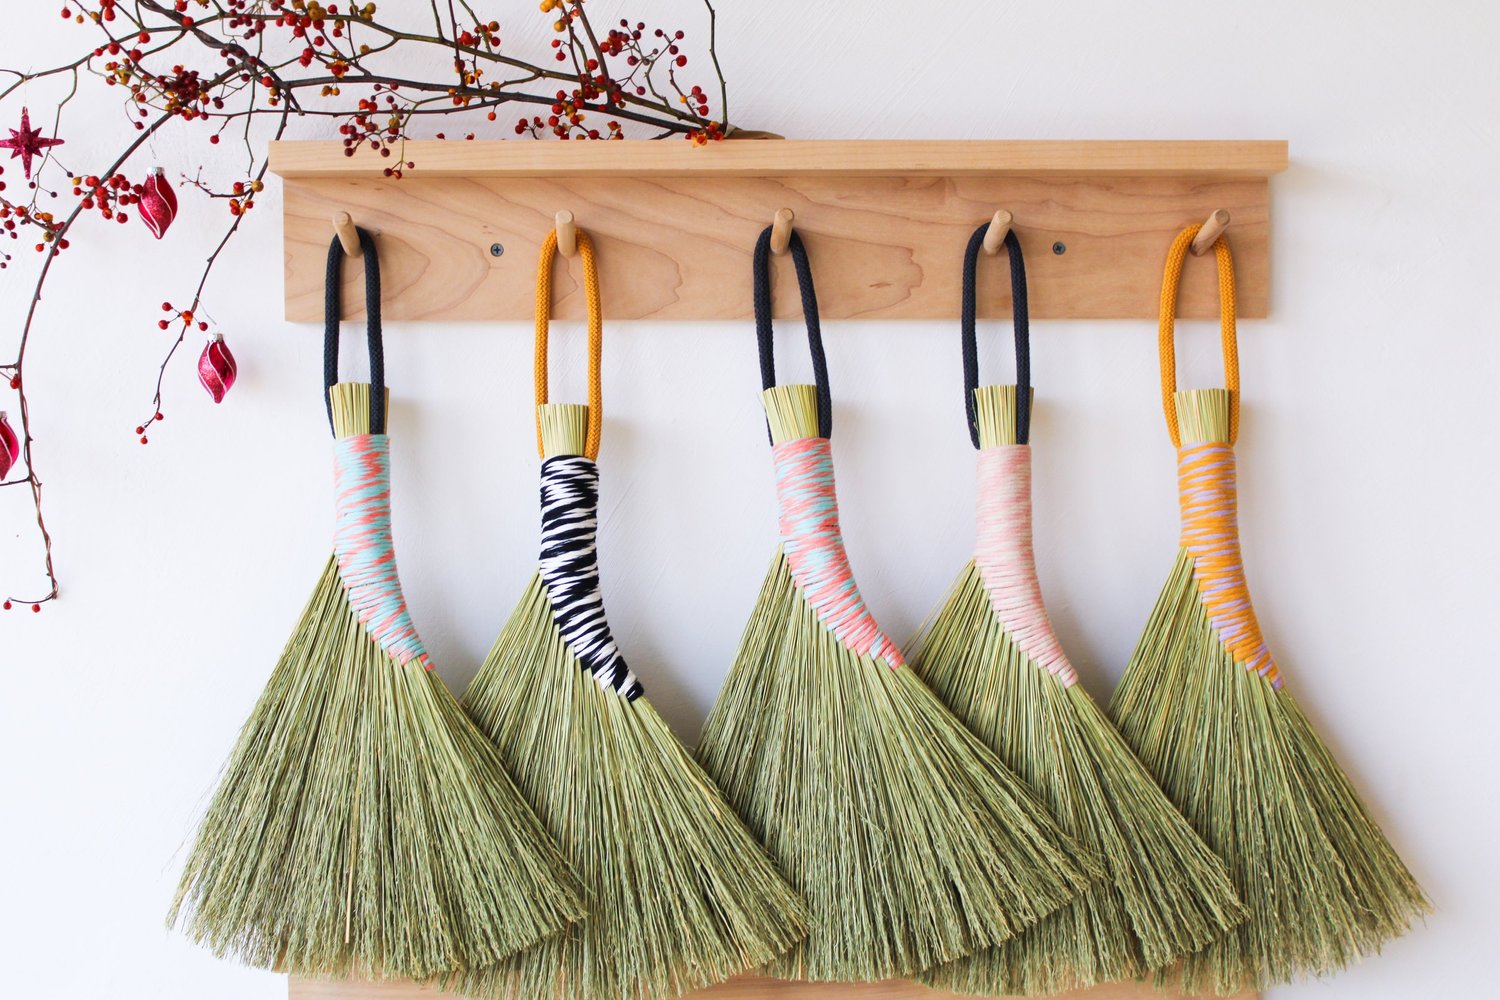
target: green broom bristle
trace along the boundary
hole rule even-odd
[[[778,548],[720,697],[705,726],[699,757],[808,903],[812,927],[806,942],[766,968],[774,976],[814,980],[870,981],[903,976],[999,943],[1074,898],[1103,868],[1059,831],[1038,801],[937,699],[908,668],[854,653],[827,628],[794,579],[784,553]],[[809,386],[778,386],[765,394],[776,442],[816,435],[815,403]]]
[[[1251,911],[1249,920],[1224,940],[1186,958],[1183,988],[1227,993],[1264,988],[1303,976],[1333,972],[1407,930],[1431,906],[1288,691],[1245,667],[1226,648],[1203,603],[1191,553],[1183,549],[1108,709],[1128,742],[1202,836],[1227,863],[1236,886]],[[1228,440],[1228,393],[1222,389],[1176,394],[1184,444]]]
[[[1066,686],[1020,651],[996,616],[980,574],[972,562],[966,568],[913,659],[913,668],[976,734],[1040,795],[1063,830],[1103,855],[1111,878],[998,948],[931,970],[921,977],[928,984],[967,994],[1045,995],[1136,976],[1171,963],[1218,938],[1246,916],[1222,863],[1202,842],[1158,788],[1081,685]]]
[[[554,617],[547,583],[537,574],[497,640],[479,675],[464,696],[464,706],[492,738],[547,828],[557,837],[591,897],[588,920],[502,963],[454,977],[450,984],[467,995],[518,1000],[545,998],[656,1000],[715,983],[767,962],[789,948],[806,933],[801,902],[701,768],[643,696],[632,699],[601,685],[572,652]],[[544,406],[543,433],[548,454],[581,454],[583,420],[568,420],[585,406]]]
[[[1045,995],[1138,976],[1170,964],[1213,941],[1246,918],[1224,866],[1174,808],[1080,684],[1068,684],[1026,654],[996,612],[980,569],[971,559],[919,643],[911,665],[956,715],[1040,796],[1063,830],[1103,856],[1111,877],[1013,939],[994,948],[928,971],[920,978],[928,984],[968,994]],[[1015,445],[1015,386],[988,386],[975,390],[981,447]]]
[[[264,691],[244,726],[191,850],[169,918],[220,955],[297,975],[419,979],[468,963],[494,962],[555,932],[582,915],[581,892],[559,854],[506,775],[493,748],[475,728],[441,680],[414,660],[402,666],[374,640],[351,606],[335,559],[331,558]],[[338,437],[368,432],[368,386],[343,384],[331,389]]]

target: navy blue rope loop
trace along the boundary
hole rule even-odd
[[[378,257],[373,237],[365,230],[359,227],[358,232],[365,269],[365,290],[367,321],[367,338],[371,387],[369,423],[371,434],[384,434],[386,425],[386,399],[383,362],[383,348],[380,307],[381,303],[381,287]],[[332,407],[328,392],[338,381],[339,338],[342,313],[341,274],[344,251],[340,241],[336,236],[330,244],[327,260],[325,293],[324,394],[331,428],[333,424]]]
[[[1016,233],[1011,229],[1004,240],[1010,262],[1017,385],[1016,441],[1021,444],[1028,443],[1031,400],[1029,360],[1029,319],[1024,261]],[[962,357],[965,407],[971,440],[977,450],[980,446],[980,441],[974,392],[978,387],[978,367],[976,330],[977,262],[989,223],[975,230],[967,245],[963,268],[961,316]]]
[[[832,402],[815,292],[810,266],[805,247],[797,232],[790,232],[789,247],[797,276],[813,369],[818,413],[818,436],[828,438],[831,434]],[[759,236],[753,253],[753,289],[755,318],[763,389],[768,389],[777,384],[775,372],[770,269],[770,243],[773,227],[767,227]]]

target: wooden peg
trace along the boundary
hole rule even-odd
[[[1003,209],[996,211],[986,230],[982,245],[985,253],[990,256],[994,256],[998,254],[1013,223],[1013,216],[1011,212]]]
[[[557,238],[558,251],[566,258],[571,258],[577,255],[577,230],[574,217],[570,211],[562,210],[555,215],[555,226]]]
[[[1214,244],[1230,223],[1230,213],[1222,208],[1213,212],[1202,226],[1192,242],[1190,250],[1194,256],[1202,256],[1211,250]]]
[[[773,255],[781,256],[787,252],[794,222],[794,214],[792,210],[783,207],[774,214],[770,244],[770,249]]]
[[[341,244],[345,254],[352,258],[358,258],[362,256],[363,250],[359,234],[350,214],[346,211],[341,211],[334,214],[332,222],[335,233]]]

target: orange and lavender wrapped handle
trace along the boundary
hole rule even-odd
[[[1279,688],[1283,680],[1268,648],[1255,615],[1244,570],[1238,532],[1236,466],[1233,448],[1238,429],[1240,387],[1235,324],[1235,295],[1232,256],[1226,239],[1221,235],[1214,245],[1219,281],[1222,347],[1229,404],[1227,439],[1182,442],[1175,381],[1174,323],[1178,284],[1188,250],[1200,227],[1192,226],[1179,233],[1172,246],[1165,267],[1161,299],[1159,347],[1164,408],[1172,438],[1178,449],[1178,472],[1181,519],[1180,546],[1192,556],[1194,577],[1202,604],[1226,651],[1241,665]]]

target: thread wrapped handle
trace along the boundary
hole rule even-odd
[[[977,303],[977,263],[990,222],[975,229],[967,245],[963,267],[961,313],[961,338],[965,409],[971,440],[976,450],[981,447],[975,396],[979,384],[976,327]],[[1028,443],[1031,400],[1029,360],[1029,313],[1024,261],[1018,238],[1013,229],[1006,233],[1003,243],[1007,251],[1010,266],[1017,388],[1016,409],[1016,444]]]
[[[818,416],[818,436],[825,439],[831,436],[832,403],[815,291],[806,249],[794,228],[789,234],[788,249],[792,257],[799,287],[813,368]],[[755,245],[752,264],[754,309],[763,390],[777,385],[774,358],[770,266],[772,227],[768,226],[760,235]]]
[[[1179,421],[1174,397],[1176,389],[1175,316],[1181,275],[1191,244],[1203,226],[1193,225],[1181,231],[1174,240],[1166,261],[1160,299],[1159,348],[1162,400],[1169,432],[1174,446],[1181,448]],[[1222,350],[1226,385],[1230,399],[1228,444],[1233,445],[1237,437],[1240,393],[1236,329],[1236,302],[1232,255],[1226,238],[1221,234],[1212,245],[1217,264]]]
[[[592,241],[584,230],[576,229],[578,255],[582,262],[588,326],[588,422],[583,457],[597,460],[602,428],[602,388],[601,383],[602,319],[598,278]],[[539,456],[545,458],[540,407],[549,402],[548,347],[552,284],[552,269],[558,246],[557,232],[554,228],[548,234],[541,247],[537,276],[535,355],[535,387],[537,442]]]
[[[381,317],[381,285],[378,255],[373,237],[366,229],[357,228],[364,263],[367,333],[371,390],[370,395],[369,434],[384,434],[386,427],[386,397],[384,377]],[[338,382],[340,327],[342,316],[342,266],[346,251],[337,235],[330,243],[327,259],[325,286],[324,399],[332,429],[334,424],[331,398],[328,391]]]

